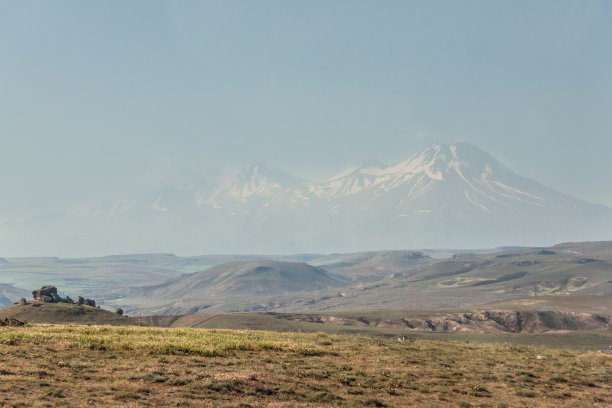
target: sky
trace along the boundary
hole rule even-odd
[[[317,1],[48,1],[0,1],[0,221],[75,208],[88,203],[140,194],[155,187],[204,174],[219,174],[260,161],[300,177],[321,181],[362,160],[376,158],[389,164],[404,160],[431,143],[463,141],[479,146],[518,173],[576,197],[612,206],[612,2],[608,1]]]

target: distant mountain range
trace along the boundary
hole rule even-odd
[[[109,201],[95,206],[84,214],[46,215],[18,223],[8,223],[1,226],[0,247],[8,254],[37,254],[27,248],[35,248],[43,253],[70,256],[113,253],[174,252],[185,254],[221,253],[252,253],[346,252],[379,249],[430,248],[486,248],[509,245],[543,246],[565,241],[603,240],[612,238],[612,209],[573,198],[516,174],[486,153],[465,142],[449,145],[434,145],[398,164],[387,166],[377,161],[363,162],[323,182],[317,183],[296,178],[282,171],[257,164],[245,169],[233,178],[212,187],[168,187],[148,194],[138,201]]]

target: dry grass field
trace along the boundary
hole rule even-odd
[[[322,333],[282,333],[266,331],[249,331],[135,327],[34,325],[0,328],[0,405],[9,407],[96,406],[187,406],[236,407],[353,406],[508,407],[541,406],[547,407],[608,406],[612,403],[612,357],[603,354],[511,345],[474,344],[425,341],[403,341],[355,336],[341,336]]]

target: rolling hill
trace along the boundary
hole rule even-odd
[[[230,307],[242,304],[245,300],[257,303],[262,299],[273,299],[285,296],[291,297],[300,292],[305,296],[310,293],[345,286],[348,282],[339,277],[334,276],[322,269],[304,263],[273,261],[250,261],[246,262],[235,262],[219,265],[200,272],[186,275],[163,284],[149,287],[138,287],[125,291],[116,291],[124,296],[129,297],[130,301],[154,307],[162,303],[181,305],[169,307],[181,311],[185,307],[192,313],[200,310],[218,307]],[[112,302],[125,302],[124,298],[120,297]]]
[[[366,252],[339,255],[337,254],[312,260],[320,267],[327,271],[343,277],[348,280],[358,282],[366,282],[375,281],[391,277],[395,278],[413,273],[435,261],[435,260],[419,251],[372,251]]]
[[[459,254],[450,259],[434,260],[416,252],[387,252],[356,254],[340,256],[326,265],[324,257],[318,260],[324,264],[315,270],[302,263],[292,274],[284,276],[296,280],[290,285],[281,279],[278,271],[262,273],[260,284],[256,283],[260,277],[256,271],[263,263],[233,263],[222,265],[153,287],[140,287],[127,291],[119,291],[123,296],[110,300],[109,304],[125,306],[126,310],[142,312],[146,314],[178,314],[199,312],[258,311],[303,312],[310,311],[383,309],[470,308],[487,303],[526,298],[540,299],[544,296],[557,296],[569,299],[573,296],[608,299],[612,292],[612,243],[597,242],[477,254]]]
[[[111,309],[122,306],[128,313],[161,314],[178,314],[198,312],[259,311],[294,312],[378,309],[439,308],[472,308],[480,305],[516,299],[537,299],[541,301],[549,296],[555,299],[602,299],[601,304],[612,294],[612,242],[573,242],[548,247],[484,250],[473,253],[461,251],[441,259],[430,258],[426,253],[441,254],[435,251],[377,251],[343,254],[304,254],[277,256],[255,255],[209,255],[193,257],[181,257],[168,254],[141,254],[72,259],[60,258],[11,258],[0,266],[0,280],[12,284],[1,287],[13,293],[5,305],[10,305],[21,297],[29,298],[29,291],[14,292],[15,287],[33,288],[48,284],[56,285],[61,293],[76,293],[95,299],[103,307]],[[596,312],[583,302],[580,310]],[[282,271],[280,266],[289,264],[291,270]],[[572,311],[570,300],[567,307],[564,311]],[[587,301],[594,307],[597,301]]]
[[[29,301],[27,305],[13,305],[0,310],[0,319],[7,318],[13,318],[26,323],[70,324],[93,325],[111,325],[116,326],[135,325],[139,322],[126,316],[121,316],[115,313],[95,307],[64,303],[48,303]]]
[[[318,258],[325,258],[325,262],[334,262],[340,255],[325,256],[314,254],[276,255],[203,255],[191,257],[180,257],[173,254],[145,254],[113,255],[108,256],[87,258],[32,257],[12,258],[4,263],[0,262],[0,282],[14,285],[19,288],[34,288],[43,286],[51,283],[61,291],[69,293],[78,293],[84,296],[97,299],[102,305],[113,289],[135,286],[149,286],[160,284],[188,273],[198,272],[220,264],[240,261],[273,260],[292,262],[313,262],[316,266]],[[15,301],[22,297],[26,298],[31,294],[25,290],[23,295],[10,297]],[[5,290],[12,290],[9,286]]]
[[[304,263],[271,261],[250,261],[248,262],[234,262],[216,266],[201,272],[187,275],[171,282],[156,286],[152,290],[146,287],[140,288],[141,292],[150,294],[150,296],[167,298],[202,297],[218,295],[282,295],[290,292],[303,291],[312,291],[333,288],[347,284],[339,279],[333,277],[323,269],[317,268]]]

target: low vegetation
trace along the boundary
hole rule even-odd
[[[211,330],[180,328],[28,325],[24,327],[0,327],[0,406],[9,406],[259,406],[379,406],[400,407],[409,405],[462,407],[567,406],[610,406],[612,402],[612,358],[604,354],[522,346],[386,339],[356,336],[341,336],[322,333],[282,333],[265,331]]]

